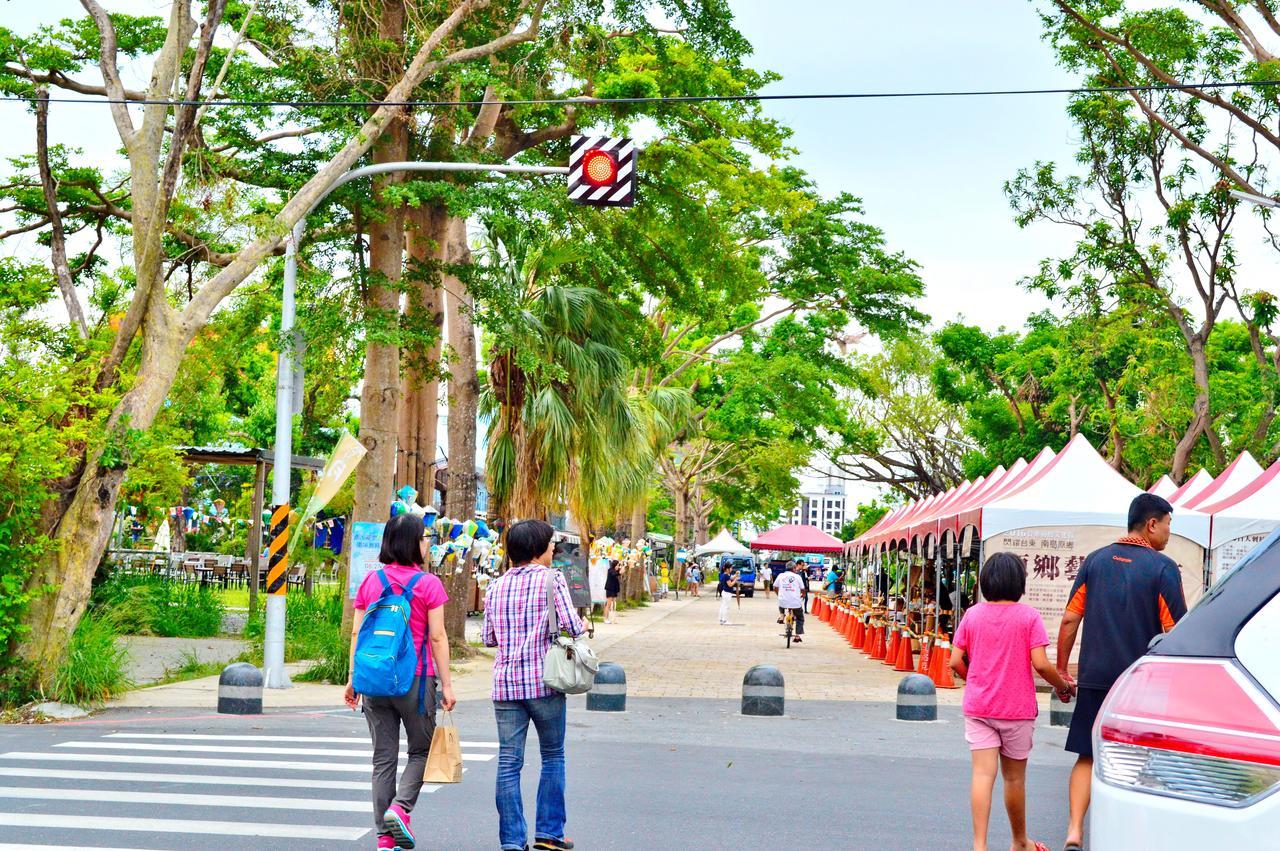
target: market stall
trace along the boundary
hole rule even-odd
[[[1127,507],[1142,491],[1114,470],[1081,434],[1076,436],[1050,463],[1020,485],[977,508],[976,525],[983,555],[1006,550],[1022,556],[1028,567],[1027,591],[1024,601],[1038,609],[1054,642],[1072,583],[1086,555],[1127,533]],[[1181,509],[1173,514],[1173,536],[1164,552],[1180,565],[1184,591],[1189,606],[1201,596],[1204,579],[1204,555],[1209,543],[1209,516],[1193,510]]]
[[[1181,496],[1175,506],[1199,510],[1201,506],[1226,500],[1245,488],[1262,474],[1263,470],[1250,453],[1246,451],[1230,463],[1226,469],[1207,486],[1192,497]]]
[[[1244,556],[1280,526],[1280,460],[1246,486],[1227,498],[1202,505],[1199,510],[1211,516],[1211,531],[1209,583],[1212,584],[1231,571]]]

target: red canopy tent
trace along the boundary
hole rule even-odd
[[[804,553],[842,553],[844,546],[843,542],[812,525],[801,524],[777,527],[761,535],[751,542],[749,546],[754,550],[767,550]]]

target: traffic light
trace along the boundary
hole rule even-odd
[[[634,206],[636,191],[636,151],[631,139],[597,136],[573,136],[571,143],[568,187],[569,199],[575,202],[595,206]]]

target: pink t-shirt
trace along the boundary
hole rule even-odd
[[[415,586],[411,606],[410,627],[415,647],[420,654],[419,665],[415,674],[422,675],[425,660],[427,677],[435,674],[434,665],[429,644],[424,655],[422,651],[427,629],[427,612],[445,604],[449,599],[442,582],[437,576],[422,571],[418,566],[384,565],[383,569],[395,592],[399,593],[415,574],[424,574]],[[364,611],[376,603],[384,590],[376,570],[366,576],[358,590],[353,608]]]
[[[1021,603],[981,603],[965,612],[954,638],[954,644],[968,653],[969,663],[962,709],[966,716],[1010,720],[1036,719],[1038,711],[1030,654],[1031,648],[1048,646],[1049,640],[1042,620],[1036,609]]]

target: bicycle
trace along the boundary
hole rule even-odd
[[[793,609],[786,609],[784,616],[785,629],[784,633],[787,650],[791,647],[794,631],[795,617]]]

